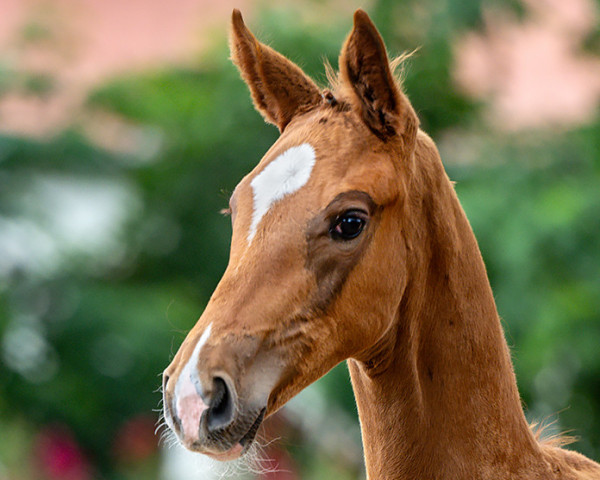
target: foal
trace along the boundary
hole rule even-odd
[[[416,114],[394,79],[382,39],[366,13],[360,10],[354,14],[354,27],[342,49],[339,62],[340,72],[330,91],[322,92],[295,64],[254,38],[237,10],[232,15],[231,55],[250,89],[255,106],[267,120],[277,126],[282,134],[255,169],[238,184],[230,200],[233,232],[229,265],[198,322],[188,335],[164,375],[164,404],[166,421],[187,448],[226,461],[246,453],[262,420],[341,361],[347,359],[358,407],[368,479],[600,479],[600,466],[580,455],[536,440],[524,418],[509,353],[477,243],[431,139],[420,130]]]

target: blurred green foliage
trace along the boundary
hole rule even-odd
[[[555,420],[559,411],[559,426],[582,438],[575,448],[597,459],[600,452],[600,293],[600,188],[600,122],[561,135],[549,132],[480,141],[478,155],[485,163],[449,168],[451,177],[458,181],[456,189],[477,236],[511,347],[520,387],[531,421],[544,419]]]
[[[17,470],[40,425],[67,424],[93,463],[97,476],[108,478],[147,478],[147,471],[120,470],[114,441],[128,420],[158,408],[160,373],[200,314],[227,263],[230,231],[229,220],[217,213],[227,205],[228,194],[278,137],[276,129],[265,124],[253,108],[246,88],[228,60],[224,44],[192,68],[169,69],[117,78],[95,91],[89,99],[89,110],[109,112],[136,127],[139,134],[137,150],[127,153],[110,153],[92,144],[77,126],[48,141],[0,136],[0,230],[14,240],[2,243],[11,259],[0,260],[0,428],[15,440],[0,447],[0,464]],[[600,135],[600,122],[570,131],[502,135],[481,127],[478,106],[457,92],[451,81],[452,56],[451,41],[462,31],[481,25],[482,2],[398,2],[379,0],[371,9],[393,55],[422,46],[405,71],[405,87],[426,129],[436,140],[451,129],[456,148],[440,147],[450,175],[479,240],[514,357],[520,387],[532,421],[561,411],[560,424],[582,438],[576,448],[598,460],[600,456]],[[335,66],[340,46],[351,25],[351,18],[309,25],[298,21],[299,13],[289,9],[264,11],[255,30],[267,32],[271,45],[297,62],[322,85],[324,56]],[[75,189],[74,203],[96,183],[115,186],[121,220],[96,249],[66,242],[57,226],[61,219],[45,191]],[[352,416],[356,411],[344,366],[337,368],[320,383],[329,398]],[[310,455],[310,445],[295,449],[306,478],[325,478],[338,467],[323,465],[323,457]],[[504,5],[522,13],[518,3],[507,0]],[[84,208],[83,220],[98,213]],[[96,199],[101,206],[108,202],[101,196]]]

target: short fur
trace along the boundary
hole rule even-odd
[[[240,182],[231,201],[233,232],[229,266],[206,308],[164,374],[165,417],[173,416],[174,386],[205,327],[212,323],[212,332],[198,359],[198,377],[209,402],[214,377],[227,378],[237,407],[234,419],[220,432],[207,432],[204,415],[199,424],[199,440],[189,447],[202,453],[231,452],[254,434],[250,426],[262,421],[259,411],[271,415],[299,391],[347,358],[359,412],[368,479],[564,479],[600,479],[600,465],[581,455],[538,440],[525,420],[509,353],[478,245],[431,139],[420,130],[412,106],[395,81],[381,37],[365,12],[358,10],[354,17],[354,27],[341,51],[340,74],[330,92],[321,93],[296,65],[256,40],[246,28],[238,11],[233,12],[231,44],[232,57],[250,88],[257,109],[284,132],[252,173]],[[273,205],[261,221],[259,235],[251,244],[246,240],[253,210],[251,180],[285,149],[308,142],[316,151],[316,163],[307,185]],[[363,234],[349,242],[327,235],[341,214],[359,208],[368,219]]]

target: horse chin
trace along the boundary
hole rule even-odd
[[[239,458],[244,454],[246,449],[239,443],[238,443],[229,450],[224,452],[216,453],[206,452],[206,455],[214,460],[221,461],[230,461],[235,460]]]
[[[202,439],[197,439],[193,441],[186,441],[179,436],[179,440],[184,447],[193,452],[203,454],[215,460],[224,462],[235,460],[245,455],[250,449],[256,437],[259,428],[263,421],[265,416],[266,408],[262,408],[255,416],[240,418],[224,430],[210,433]]]
[[[238,445],[242,447],[240,451],[240,456],[244,454],[249,450],[255,439],[259,428],[265,418],[266,408],[263,408],[259,413],[250,428],[240,440],[234,448],[237,448]]]

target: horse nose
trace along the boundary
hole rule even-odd
[[[212,393],[207,414],[207,428],[209,432],[213,432],[224,429],[233,422],[235,411],[235,391],[232,385],[222,377],[216,376],[213,380],[213,384]]]
[[[186,443],[193,443],[201,438],[201,425],[204,417],[205,428],[210,433],[225,429],[234,421],[236,396],[235,389],[231,381],[225,375],[213,376],[208,389],[207,384],[203,385],[195,371],[190,375],[184,370],[177,380],[173,397],[174,412],[178,419],[183,439]],[[169,375],[165,372],[163,379],[165,392],[169,383]]]

